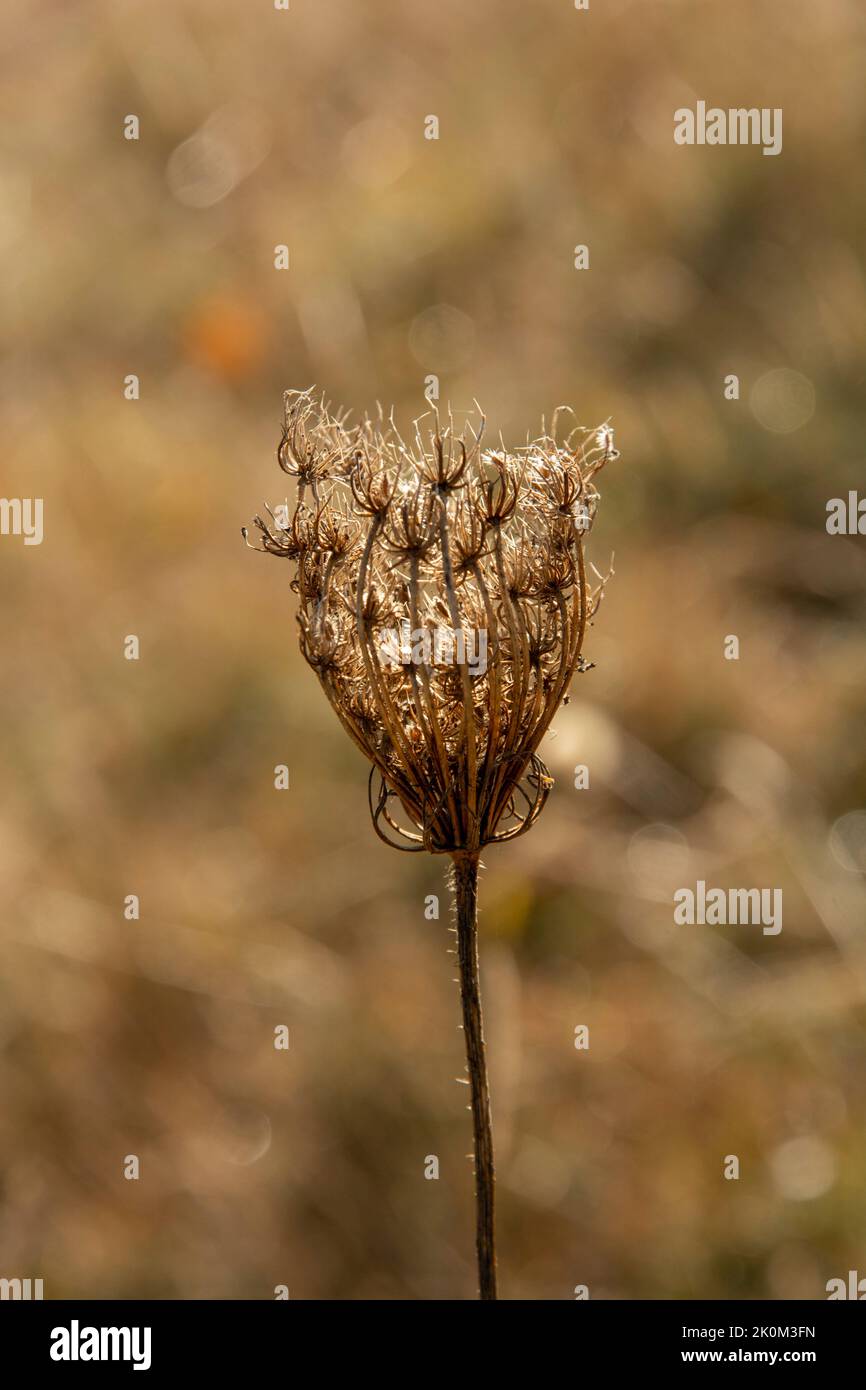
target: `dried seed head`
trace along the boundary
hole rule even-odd
[[[483,418],[456,435],[451,414],[444,429],[437,414],[425,436],[416,420],[411,445],[402,440],[392,418],[350,424],[307,391],[287,393],[278,458],[281,468],[297,478],[298,492],[293,518],[272,512],[254,519],[262,551],[294,560],[302,650],[344,727],[371,763],[369,801],[379,836],[400,848],[451,854],[514,838],[535,822],[553,782],[536,751],[576,672],[589,668],[581,652],[586,629],[600,602],[605,580],[589,583],[583,545],[595,518],[598,496],[594,477],[616,454],[609,425],[590,431],[577,428],[558,443],[555,413],[551,431],[513,452],[482,450]]]

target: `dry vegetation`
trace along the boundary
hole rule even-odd
[[[445,892],[439,860],[395,857],[368,831],[362,758],[339,730],[296,646],[291,597],[241,547],[235,526],[273,490],[272,448],[283,387],[317,380],[352,407],[393,399],[400,421],[418,416],[429,371],[461,411],[477,396],[509,440],[563,399],[588,423],[611,415],[627,465],[604,493],[593,558],[618,570],[585,653],[597,665],[538,749],[556,780],[540,825],[506,852],[488,849],[481,927],[498,1154],[502,1297],[565,1298],[582,1281],[598,1296],[821,1297],[827,1279],[864,1266],[866,1135],[864,636],[862,542],[824,534],[825,500],[862,485],[864,15],[843,0],[792,15],[788,4],[612,4],[582,15],[563,3],[294,4],[288,15],[199,0],[141,6],[3,7],[2,314],[3,495],[44,496],[46,542],[28,551],[0,542],[2,685],[0,1136],[2,1273],[45,1277],[47,1296],[261,1297],[286,1282],[296,1298],[436,1298],[471,1286],[470,1199],[457,994],[448,969],[446,920],[425,920],[425,895]],[[784,153],[674,147],[670,114],[694,97],[785,108]],[[784,889],[784,932],[673,927],[672,892],[696,879]],[[142,1181],[122,1181],[126,1153],[141,1155]],[[128,111],[143,119],[138,144],[120,135]],[[122,660],[125,634],[141,636],[141,661]],[[591,270],[571,268],[575,243],[591,246]],[[441,116],[441,140],[422,141],[426,113]],[[741,1181],[722,1180],[727,1153],[741,1155]],[[141,401],[122,399],[127,373],[141,375]],[[273,270],[273,246],[291,246],[291,270]],[[724,401],[721,381],[738,372],[742,399]],[[725,634],[740,635],[740,661],[722,660]],[[288,1054],[270,1044],[277,1023],[292,1028]],[[128,893],[141,895],[141,921],[123,920]],[[571,1046],[578,1023],[591,1027],[589,1054]],[[572,789],[577,763],[591,767],[590,790]],[[440,1156],[440,1182],[422,1179],[428,1153]],[[279,762],[291,767],[290,791],[272,787]]]

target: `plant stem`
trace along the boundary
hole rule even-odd
[[[476,1209],[476,1238],[479,1279],[479,1296],[482,1301],[497,1299],[494,1217],[495,1174],[490,1106],[480,992],[477,938],[477,887],[479,858],[477,853],[454,854],[454,890],[457,919],[457,937],[462,1009],[473,1118]]]

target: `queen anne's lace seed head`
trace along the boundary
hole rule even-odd
[[[423,433],[417,421],[411,442],[404,442],[391,418],[351,425],[308,392],[286,392],[284,427],[278,450],[279,466],[298,481],[294,515],[285,508],[255,518],[261,550],[293,561],[302,654],[315,671],[340,721],[371,764],[369,804],[378,835],[399,848],[456,854],[513,838],[532,826],[553,783],[536,749],[566,696],[573,673],[586,668],[581,648],[605,582],[589,583],[583,545],[596,515],[596,474],[616,455],[611,428],[577,429],[557,443],[555,415],[551,432],[514,451],[482,447],[484,419],[456,434],[452,418]]]

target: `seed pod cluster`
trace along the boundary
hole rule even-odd
[[[258,550],[291,561],[302,649],[343,726],[371,763],[369,798],[373,823],[380,837],[399,848],[455,855],[514,838],[533,825],[553,784],[537,750],[577,671],[584,669],[584,636],[604,591],[600,574],[590,581],[583,548],[598,508],[597,474],[616,455],[611,429],[575,429],[557,442],[558,410],[547,433],[515,450],[485,446],[483,416],[457,433],[453,420],[416,421],[408,443],[390,417],[353,423],[308,392],[287,392],[278,462],[298,483],[295,509],[277,508],[255,518]]]

